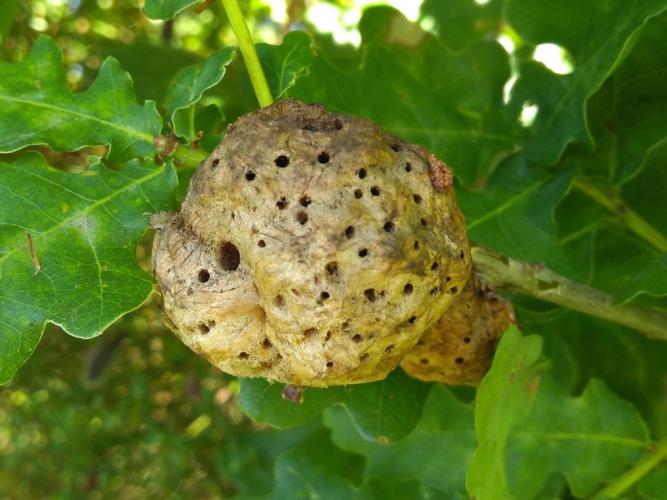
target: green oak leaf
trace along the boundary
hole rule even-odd
[[[27,146],[45,144],[58,151],[74,151],[86,146],[109,145],[108,159],[118,162],[151,155],[155,150],[152,139],[161,132],[161,119],[152,101],[145,102],[143,106],[137,105],[129,75],[122,70],[115,59],[109,57],[103,62],[97,78],[88,89],[74,94],[68,89],[60,51],[54,42],[46,36],[40,36],[25,59],[18,63],[0,62],[0,128],[3,132],[0,136],[0,152],[5,153],[16,151]]]
[[[177,49],[169,45],[157,45],[146,36],[138,36],[130,45],[120,40],[108,39],[101,39],[97,46],[100,52],[113,57],[119,61],[124,70],[128,72],[132,77],[135,93],[140,100],[151,99],[158,103],[163,102],[169,85],[175,74],[183,67],[194,64],[200,61],[199,57],[183,48]]]
[[[611,292],[618,301],[632,301],[643,295],[649,295],[655,297],[667,297],[667,252],[658,252],[648,243],[627,231],[614,221],[609,223],[599,223],[591,235],[593,246],[592,250],[591,269],[592,277],[590,281],[592,285]],[[623,254],[623,258],[619,260],[619,254]]]
[[[332,407],[325,412],[324,424],[333,430],[332,440],[340,448],[363,456],[365,460],[364,478],[368,481],[384,484],[388,481],[416,481],[402,498],[413,498],[423,496],[420,492],[430,491],[437,496],[448,498],[465,495],[464,474],[471,461],[476,442],[472,404],[459,402],[444,385],[435,385],[431,390],[418,423],[406,437],[394,443],[366,441],[359,433],[349,415],[341,407]]]
[[[173,19],[178,14],[190,6],[201,3],[203,0],[146,0],[144,7],[144,11],[147,16],[152,19],[160,19],[164,20]]]
[[[632,50],[598,93],[590,101],[589,116],[597,147],[592,153],[576,149],[564,161],[576,166],[588,176],[587,183],[617,199],[614,204],[623,203],[662,233],[664,242],[667,229],[660,193],[667,189],[667,175],[664,166],[667,156],[667,127],[663,118],[667,110],[663,104],[667,97],[661,76],[666,71],[664,47],[667,43],[667,13],[649,20],[642,30]],[[566,248],[572,256],[586,255],[591,272],[590,282],[596,286],[611,291],[618,300],[632,300],[644,295],[667,297],[667,257],[661,244],[643,240],[625,226],[623,211],[619,209],[615,215],[599,207],[594,211],[595,203],[574,189],[559,209],[558,217],[559,225],[569,241]]]
[[[503,0],[492,0],[483,3],[466,0],[449,0],[445,2],[438,0],[426,0],[421,7],[421,19],[433,19],[435,24],[434,28],[439,38],[448,46],[456,50],[460,50],[477,41],[496,37],[501,27],[501,17]]]
[[[644,219],[664,235],[667,235],[667,217],[664,217],[664,203],[660,194],[667,192],[667,155],[667,141],[648,156],[640,173],[621,185],[620,197],[635,211]]]
[[[340,67],[323,56],[316,57],[308,74],[300,78],[288,94],[307,102],[321,102],[333,111],[366,116],[400,138],[423,145],[453,167],[459,180],[465,185],[482,184],[502,159],[517,149],[523,138],[523,132],[518,124],[516,110],[502,105],[502,89],[510,74],[508,56],[497,42],[480,42],[461,52],[453,53],[432,35],[424,33],[417,47],[397,44],[389,46],[371,43],[363,47],[362,62],[352,70]],[[366,23],[380,22],[367,17],[373,15],[387,19],[386,9],[371,9],[365,18]]]
[[[574,159],[581,162],[583,170],[589,175],[601,181],[608,186],[616,186],[627,181],[637,174],[649,156],[661,145],[667,144],[667,90],[664,84],[664,75],[667,71],[667,12],[648,21],[642,29],[636,42],[627,56],[597,94],[590,99],[588,118],[596,146],[592,154]]]
[[[217,85],[223,78],[229,65],[236,55],[236,49],[228,47],[216,52],[201,63],[182,68],[175,76],[168,89],[164,102],[167,119],[172,123],[175,134],[190,141],[194,140],[196,135],[195,124],[195,105],[202,97],[205,91]]]
[[[667,500],[667,464],[663,464],[642,478],[637,487],[641,499],[646,500]]]
[[[518,321],[525,333],[540,333],[544,340],[544,352],[553,362],[553,375],[571,390],[579,393],[590,378],[601,378],[613,392],[636,405],[655,436],[667,436],[667,412],[663,411],[667,403],[667,395],[663,381],[667,379],[667,343],[645,338],[630,329],[576,312],[559,309],[546,312],[537,313],[518,306],[516,310]]]
[[[457,191],[457,199],[466,218],[469,239],[516,258],[531,262],[542,262],[558,272],[574,277],[581,271],[561,248],[553,211],[568,191],[574,174],[573,168],[549,173],[536,168],[521,153],[504,162],[490,179],[483,190],[461,189]]]
[[[305,73],[312,63],[311,40],[308,34],[302,31],[295,31],[287,34],[280,45],[272,45],[261,43],[256,45],[257,52],[265,74],[273,98],[278,99],[284,95],[288,89],[294,86],[298,78]]]
[[[223,122],[225,118],[219,107],[215,104],[209,104],[201,109],[197,114],[195,124],[195,130],[201,131],[201,137],[199,140],[199,145],[203,151],[210,152],[218,146],[222,138],[222,134]]]
[[[20,10],[20,0],[5,0],[0,7],[0,41],[3,41],[10,31]]]
[[[572,493],[577,497],[590,495],[639,459],[649,443],[645,424],[634,407],[614,394],[599,380],[590,380],[579,397],[572,397],[547,372],[548,363],[541,358],[542,340],[538,335],[523,336],[515,327],[502,336],[491,369],[479,386],[475,416],[478,445],[466,479],[469,495],[479,498],[535,498],[554,474],[560,473],[564,475]],[[600,460],[591,457],[605,457]]]
[[[520,75],[512,94],[514,100],[538,105],[539,111],[533,126],[534,140],[526,147],[530,159],[548,164],[555,163],[562,154],[567,144],[578,141],[591,144],[592,139],[586,118],[586,106],[589,99],[601,86],[605,80],[616,68],[636,33],[648,19],[667,8],[667,0],[611,0],[603,2],[583,2],[572,0],[545,2],[538,0],[507,0],[505,6],[505,17],[514,30],[527,41],[534,44],[545,43],[556,43],[569,50],[574,62],[574,69],[571,74],[557,75],[536,62],[528,62],[520,68]]]
[[[618,301],[643,300],[652,297],[663,301],[663,307],[667,306],[663,299],[667,296],[667,254],[655,247],[652,243],[641,238],[624,225],[623,219],[603,208],[579,191],[573,189],[558,207],[556,213],[557,225],[562,236],[563,250],[574,260],[578,260],[578,268],[587,269],[586,274],[572,276],[610,293]],[[664,210],[660,195],[667,186],[667,177],[664,167],[667,156],[667,143],[649,155],[641,169],[634,178],[613,188],[600,187],[601,190],[613,189],[621,200],[664,235],[667,234],[667,224],[663,216]]]
[[[274,491],[262,498],[281,500],[288,498],[308,500],[317,499],[372,499],[369,495],[361,491],[347,478],[336,474],[336,470],[339,466],[338,462],[349,459],[350,455],[344,454],[339,450],[335,449],[322,450],[322,443],[317,450],[309,451],[297,448],[288,451],[280,455],[276,461],[274,471],[276,485]]]
[[[6,383],[35,348],[48,321],[58,325],[71,335],[83,338],[95,337],[122,315],[139,307],[152,291],[152,280],[138,267],[135,256],[137,241],[147,228],[147,214],[171,208],[177,181],[173,167],[132,161],[123,170],[113,171],[97,162],[82,174],[67,173],[51,168],[41,156],[35,153],[28,153],[15,162],[0,165],[0,267],[0,383]]]
[[[342,405],[350,415],[360,433],[367,439],[380,439],[392,441],[400,439],[409,433],[418,422],[429,390],[429,386],[407,376],[400,370],[395,370],[384,380],[372,383],[323,389],[309,388],[304,390],[302,403],[291,402],[282,398],[283,385],[273,384],[261,379],[241,379],[240,405],[242,410],[255,421],[271,424],[276,427],[289,427],[299,425],[311,420],[332,404]]]

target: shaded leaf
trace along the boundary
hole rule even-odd
[[[607,185],[616,185],[627,180],[638,172],[649,155],[661,144],[667,144],[667,90],[664,84],[664,77],[667,72],[667,14],[663,14],[648,21],[639,34],[637,41],[628,55],[598,93],[591,99],[589,109],[589,121],[596,144],[595,152],[582,158],[575,157],[575,161],[579,161],[586,173],[599,179]]]
[[[408,434],[418,422],[429,390],[429,386],[407,376],[400,370],[395,370],[384,380],[372,383],[323,389],[309,388],[304,390],[302,403],[291,402],[282,398],[283,385],[279,384],[272,384],[260,379],[241,379],[240,405],[243,411],[254,420],[278,427],[288,427],[302,424],[312,419],[328,407],[335,404],[342,405],[350,415],[360,433],[367,439],[383,438],[393,441],[401,438]]]
[[[27,58],[17,64],[0,62],[0,127],[4,131],[0,137],[0,152],[12,152],[31,145],[46,144],[56,151],[74,151],[86,146],[109,145],[108,158],[113,161],[124,161],[132,158],[145,157],[154,152],[153,139],[161,130],[161,120],[153,102],[148,101],[142,106],[138,105],[133,92],[131,79],[120,67],[116,59],[108,58],[102,64],[98,77],[86,91],[73,94],[67,87],[61,53],[53,41],[47,37],[39,36]]]
[[[507,55],[497,42],[485,42],[476,44],[464,52],[453,54],[431,35],[425,35],[417,47],[395,46],[391,47],[370,45],[364,47],[362,64],[351,71],[340,69],[322,57],[316,58],[308,75],[299,79],[289,94],[307,102],[321,102],[334,111],[351,113],[369,117],[400,138],[423,145],[454,168],[460,181],[465,184],[482,183],[502,158],[514,151],[522,140],[523,133],[519,128],[514,110],[502,106],[502,88],[510,73]],[[383,12],[378,9],[372,9],[375,14]]]
[[[87,338],[96,336],[123,314],[138,307],[152,291],[152,280],[137,265],[135,255],[137,241],[147,228],[147,214],[170,208],[176,183],[175,173],[171,167],[133,161],[122,171],[113,171],[96,162],[83,174],[70,174],[50,168],[41,156],[30,152],[15,162],[0,165],[0,254],[0,383],[8,381],[16,370],[29,356],[41,337],[46,322],[57,324],[73,336]]]
[[[265,497],[280,500],[287,498],[292,499],[302,499],[331,498],[352,499],[371,498],[353,485],[350,480],[337,474],[338,469],[345,465],[344,461],[356,458],[321,442],[316,450],[293,449],[280,455],[276,461],[274,472],[276,484],[274,491]],[[327,449],[323,450],[323,444]]]
[[[667,343],[638,336],[636,332],[621,326],[571,311],[560,310],[538,313],[517,307],[517,319],[525,332],[542,334],[545,345],[544,351],[553,361],[553,376],[570,390],[579,394],[591,378],[602,378],[613,392],[635,404],[656,437],[667,436],[667,394],[664,383],[667,378]]]
[[[492,0],[484,3],[465,0],[449,0],[445,2],[437,0],[426,0],[421,7],[421,18],[431,18],[435,23],[435,30],[439,38],[449,47],[456,49],[462,49],[476,41],[496,37],[501,27],[501,13],[503,4],[503,0]]]
[[[423,496],[426,491],[448,498],[465,495],[465,472],[471,460],[476,442],[473,419],[473,406],[457,400],[448,389],[441,385],[435,385],[431,390],[418,424],[406,437],[394,443],[381,443],[364,440],[355,427],[350,417],[339,407],[330,408],[325,414],[325,424],[333,430],[332,440],[342,449],[362,455],[366,461],[364,476],[366,480],[379,484],[406,481],[403,499]],[[401,497],[394,494],[393,498]]]
[[[155,19],[161,19],[165,20],[174,18],[179,13],[191,6],[202,2],[202,0],[146,0],[144,7],[145,14],[150,18]]]
[[[637,488],[641,498],[647,500],[667,500],[667,464],[663,464],[644,477],[638,484],[638,488]]]
[[[561,247],[553,213],[556,207],[568,190],[575,171],[570,169],[548,173],[536,168],[522,155],[518,155],[506,161],[490,179],[484,190],[459,190],[456,195],[467,221],[468,235],[471,240],[516,258],[531,262],[542,262],[556,271],[574,277],[577,273],[574,265]]]
[[[286,91],[294,85],[299,77],[305,73],[312,63],[311,42],[309,35],[301,31],[295,31],[287,34],[280,45],[272,45],[261,43],[256,45],[257,52],[268,82],[271,93],[274,99],[278,99],[284,95]]]
[[[167,117],[172,124],[175,134],[190,141],[195,138],[195,105],[202,97],[205,91],[219,83],[224,77],[227,67],[235,57],[237,51],[233,48],[228,47],[215,53],[201,63],[183,68],[176,74],[169,87],[164,102]]]
[[[642,239],[623,224],[623,219],[597,204],[577,190],[573,190],[558,208],[556,213],[558,226],[562,235],[563,248],[573,260],[579,260],[579,266],[587,272],[576,277],[612,294],[616,301],[645,300],[650,297],[662,298],[664,308],[664,299],[667,295],[667,254],[659,250],[650,242]],[[667,157],[667,147],[663,146],[649,156],[639,175],[630,181],[615,188],[621,200],[660,231],[667,235],[667,227],[662,216],[663,209],[659,194],[662,186],[667,187],[667,179],[665,175],[664,162]]]
[[[605,2],[581,2],[574,0],[547,3],[537,0],[507,0],[505,14],[512,28],[526,40],[534,44],[545,43],[556,43],[569,50],[574,62],[574,71],[570,74],[558,76],[534,61],[521,66],[519,79],[513,91],[513,99],[522,102],[528,101],[538,105],[539,111],[533,127],[535,139],[527,148],[527,153],[532,160],[550,164],[557,161],[568,143],[580,141],[591,144],[592,139],[586,120],[585,107],[590,96],[599,89],[603,82],[617,66],[633,35],[647,20],[667,7],[667,0],[613,0]]]
[[[16,17],[20,10],[20,0],[5,0],[0,7],[0,41],[3,42],[5,38],[11,30],[11,29]]]
[[[163,102],[169,85],[175,74],[183,67],[197,63],[199,59],[196,55],[184,49],[176,49],[170,46],[153,44],[147,37],[139,37],[130,44],[125,43],[120,40],[106,39],[101,39],[96,46],[100,53],[115,57],[124,69],[132,76],[135,92],[139,99],[151,99],[158,103]]]
[[[501,339],[492,367],[479,388],[475,416],[479,444],[468,472],[467,483],[469,493],[479,498],[513,497],[523,499],[535,498],[542,490],[548,479],[556,473],[563,473],[574,496],[586,496],[595,492],[601,485],[621,472],[640,457],[649,442],[645,425],[633,406],[614,395],[600,380],[592,380],[586,386],[581,396],[573,398],[545,372],[547,364],[540,360],[542,339],[535,335],[524,337],[515,329],[509,329]],[[603,461],[591,457],[604,457]]]

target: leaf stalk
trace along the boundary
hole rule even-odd
[[[221,0],[235,35],[247,69],[252,86],[260,107],[264,107],[272,104],[273,99],[259,59],[250,33],[237,0]]]
[[[612,498],[617,498],[629,489],[643,477],[659,465],[662,461],[667,460],[667,439],[663,439],[653,446],[652,451],[637,463],[602,489],[591,498],[595,499]]]

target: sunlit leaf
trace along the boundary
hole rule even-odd
[[[135,246],[147,227],[147,214],[167,209],[172,205],[176,179],[175,173],[171,167],[133,161],[123,170],[113,171],[97,162],[82,174],[70,174],[50,168],[41,156],[31,153],[12,163],[0,164],[0,272],[0,383],[7,382],[36,346],[47,322],[56,324],[75,337],[89,338],[98,335],[121,315],[138,307],[152,291],[152,280],[138,267],[135,256]]]
[[[307,70],[312,63],[312,58],[310,46],[312,41],[306,32],[296,31],[287,34],[280,45],[257,44],[257,52],[268,82],[273,98],[277,99],[283,96],[287,90],[293,86],[298,78]]]
[[[144,11],[147,16],[153,19],[161,19],[165,20],[174,18],[179,13],[191,6],[202,2],[202,0],[146,0],[144,7]]]
[[[176,74],[169,87],[165,98],[164,105],[166,109],[166,115],[172,123],[175,134],[191,141],[195,138],[195,105],[202,97],[205,91],[219,83],[224,77],[227,67],[236,55],[236,49],[229,47],[215,53],[201,63],[183,68]]]
[[[68,89],[60,51],[51,39],[44,36],[38,38],[28,56],[18,64],[0,62],[0,152],[12,152],[31,145],[46,144],[57,151],[74,151],[86,146],[99,145],[109,145],[108,158],[113,161],[119,161],[148,156],[154,152],[153,139],[160,132],[161,120],[153,102],[148,101],[143,106],[137,105],[129,75],[122,70],[116,60],[111,58],[106,59],[100,69],[98,77],[86,91],[73,93]]]
[[[468,472],[467,485],[470,495],[479,498],[535,498],[553,474],[560,473],[564,475],[574,496],[588,496],[639,458],[649,444],[646,427],[634,407],[614,394],[599,379],[588,382],[580,397],[571,397],[546,371],[547,363],[541,359],[542,339],[535,335],[523,337],[517,329],[510,329],[501,339],[492,367],[479,388],[475,416],[477,435],[479,444]],[[604,460],[595,460],[591,457],[604,457]]]

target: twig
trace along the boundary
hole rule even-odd
[[[630,488],[643,477],[660,464],[663,460],[667,460],[667,438],[654,445],[652,451],[637,463],[602,489],[592,497],[593,499],[612,498],[617,498]]]
[[[510,258],[479,246],[473,246],[472,251],[473,262],[476,269],[489,284],[533,297],[632,328],[650,338],[667,341],[667,313],[654,308],[631,304],[616,304],[610,295],[557,274],[542,265],[530,264]]]
[[[260,107],[264,107],[272,104],[273,100],[263,71],[252,39],[237,0],[222,0],[223,4],[233,30],[235,34],[256,96]]]

